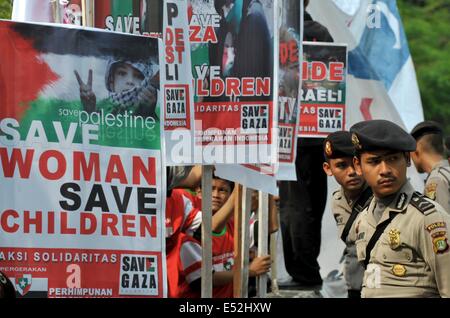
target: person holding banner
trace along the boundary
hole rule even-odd
[[[284,181],[280,183],[280,221],[282,233],[285,268],[294,281],[285,283],[280,282],[280,287],[293,287],[318,288],[323,284],[317,259],[320,253],[321,239],[321,224],[327,198],[327,180],[326,175],[322,173],[322,165],[324,161],[323,148],[323,140],[318,138],[299,138],[297,145],[296,170],[298,180],[290,182]],[[312,19],[305,10],[304,15],[304,41],[333,42],[333,38],[325,27]],[[304,7],[308,6],[309,0],[304,0]]]
[[[153,67],[151,61],[132,61],[120,59],[109,59],[105,77],[105,83],[112,104],[108,110],[108,113],[118,114],[128,112],[132,113],[136,116],[151,117],[156,118],[157,89],[159,86],[159,78]],[[80,97],[84,110],[90,113],[98,110],[96,100],[96,96],[92,89],[93,78],[92,74],[92,70],[89,70],[88,80],[85,84],[78,72],[74,71],[80,90]]]
[[[427,172],[428,176],[426,180],[424,194],[431,199],[438,203],[450,214],[450,168],[449,164],[445,158],[445,151],[443,141],[443,132],[441,127],[437,122],[431,121],[425,121],[416,125],[411,132],[411,134],[417,142],[417,147],[415,151],[411,153],[411,157],[419,173]]]
[[[233,182],[213,176],[212,185],[212,202],[213,224],[213,252],[213,268],[214,272],[213,279],[213,298],[233,298],[234,255],[234,222],[232,218],[234,211],[234,207],[226,213],[224,208],[230,203],[230,198],[234,201],[235,190]],[[271,264],[270,256],[262,256],[260,257],[254,257],[249,264],[249,278],[251,278],[266,274],[270,270]],[[201,195],[200,191],[197,195]]]
[[[367,183],[373,190],[374,196],[369,205],[360,213],[355,226],[356,243],[358,259],[366,266],[361,296],[366,298],[373,297],[450,297],[450,249],[448,243],[448,233],[450,229],[450,216],[436,203],[414,190],[407,178],[407,168],[410,164],[410,153],[416,149],[416,142],[413,137],[396,124],[386,120],[371,120],[354,124],[350,130],[356,154],[354,162],[357,173],[363,176]]]
[[[354,150],[350,133],[346,131],[331,133],[325,140],[324,145],[324,151],[326,160],[323,164],[324,172],[329,176],[333,176],[341,188],[333,193],[332,206],[332,211],[338,228],[339,236],[346,245],[344,253],[345,260],[344,265],[344,274],[348,290],[348,298],[360,298],[361,288],[364,271],[362,265],[358,262],[355,243],[356,237],[351,233],[354,233],[355,220],[364,207],[369,203],[373,196],[371,188],[365,182],[363,178],[356,173],[353,162]]]

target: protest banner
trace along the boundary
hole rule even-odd
[[[216,171],[217,175],[240,183],[251,188],[275,195],[279,194],[276,180],[296,180],[295,164],[297,137],[297,129],[299,117],[299,84],[301,76],[300,61],[302,47],[298,48],[302,37],[302,26],[303,6],[301,2],[290,0],[278,1],[279,39],[279,66],[278,75],[279,79],[278,100],[278,163],[254,165],[249,164],[228,166],[222,165],[217,166]]]
[[[276,173],[277,180],[296,180],[296,174],[295,163],[297,147],[297,134],[299,122],[299,88],[301,76],[300,57],[304,55],[302,54],[303,22],[303,16],[300,2],[295,0],[279,0],[280,9],[279,46],[279,67],[278,114],[279,139],[278,156],[279,164]]]
[[[194,102],[192,86],[191,59],[191,55],[189,39],[187,3],[182,0],[165,0],[164,5],[163,32],[164,52],[161,56],[161,80],[163,87],[163,113],[167,165],[182,165],[195,163],[194,154],[195,153],[193,139],[195,133],[194,118]]]
[[[149,0],[111,0],[107,1],[96,2],[95,13],[95,27],[112,31],[154,37],[164,38],[164,53],[160,55],[161,71],[159,75],[162,87],[162,114],[164,122],[166,165],[187,165],[195,163],[194,156],[194,145],[192,141],[194,134],[194,112],[190,50],[188,27],[188,15],[187,2],[182,0],[153,1]]]
[[[200,161],[207,164],[223,163],[227,164],[246,163],[275,163],[277,159],[276,151],[277,145],[277,133],[272,133],[277,126],[277,106],[273,99],[277,96],[276,64],[277,30],[274,26],[276,21],[274,0],[252,1],[238,0],[230,3],[221,1],[205,0],[191,0],[189,9],[190,17],[190,34],[192,67],[195,93],[195,116],[196,124],[195,143],[203,147],[202,151],[196,154]]]
[[[158,40],[145,37],[131,36],[102,31],[94,31],[35,24],[0,21],[0,61],[9,61],[2,64],[0,81],[0,269],[9,276],[21,296],[76,297],[160,297],[166,296],[165,235],[164,220],[165,176],[164,159],[161,155],[161,124],[158,118],[157,88],[154,84],[154,75],[158,73]]]
[[[346,84],[347,62],[347,46],[334,43],[303,42],[302,82],[299,132],[299,137],[324,137],[333,132],[345,130],[346,112]]]

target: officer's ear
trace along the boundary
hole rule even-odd
[[[364,175],[362,174],[361,163],[361,159],[360,155],[358,155],[353,157],[353,165],[356,173],[360,176]]]
[[[332,175],[333,177],[333,175],[329,161],[327,161],[323,163],[323,169],[326,174],[331,177]]]
[[[411,157],[409,152],[404,152],[405,159],[407,164],[407,167],[410,167],[411,165]]]

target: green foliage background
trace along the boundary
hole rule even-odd
[[[437,121],[444,125],[447,135],[450,135],[450,0],[397,0],[398,5],[408,39],[410,49],[416,69],[426,119]]]
[[[444,125],[447,134],[450,135],[450,0],[397,0],[408,39],[411,52],[416,69],[426,119],[437,121]],[[0,0],[0,18],[9,19],[11,15],[12,0]]]
[[[0,0],[0,18],[3,19],[10,19],[11,15],[12,7],[11,3],[13,2],[9,0]]]

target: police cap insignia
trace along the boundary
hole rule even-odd
[[[352,138],[356,149],[360,152],[364,151],[383,150],[392,150],[402,152],[410,152],[416,150],[416,140],[402,128],[395,123],[385,120],[371,120],[357,123],[350,128],[350,130],[356,137]]]
[[[359,140],[357,135],[353,133],[352,136],[352,142],[355,148],[359,150],[362,148]]]
[[[333,152],[332,150],[332,146],[330,141],[327,141],[325,145],[325,152],[328,157],[332,156]]]

